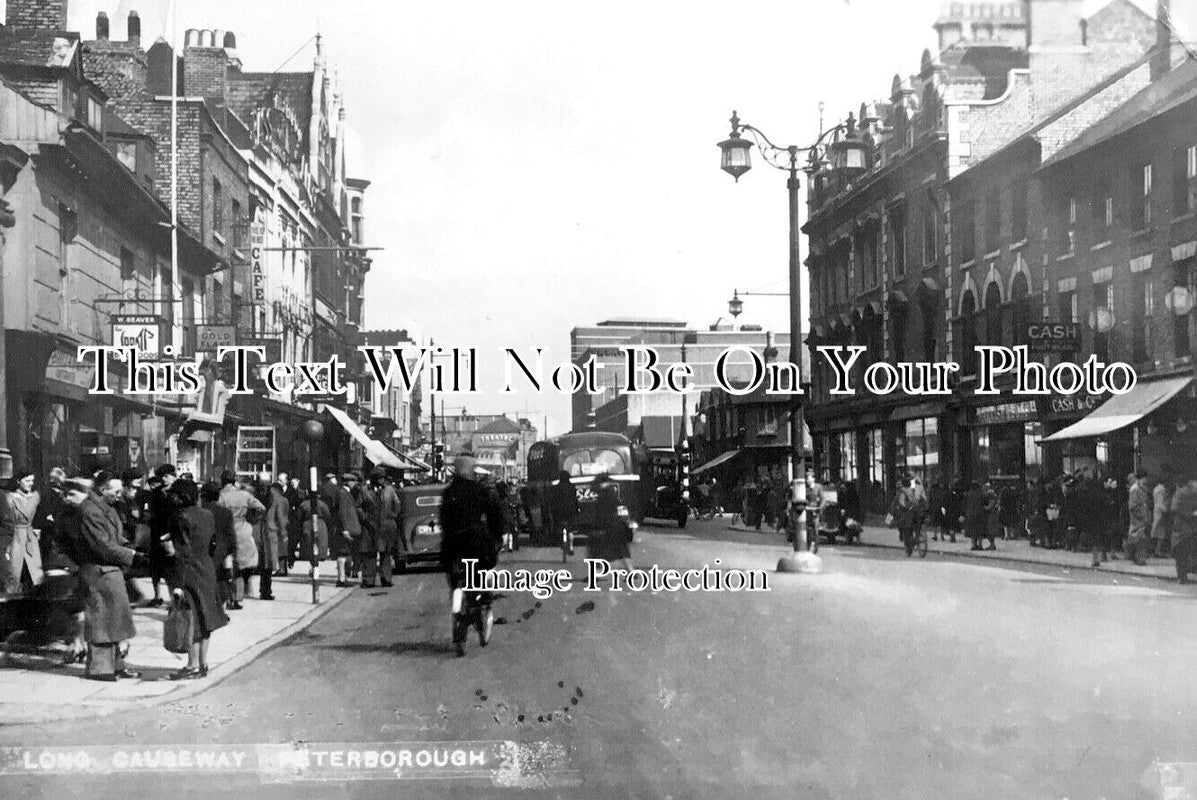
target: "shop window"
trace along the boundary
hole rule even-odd
[[[1026,444],[1026,432],[1024,422],[976,427],[973,432],[974,474],[978,480],[1003,480],[1022,479],[1024,472],[1024,459]]]
[[[837,434],[839,452],[838,477],[840,481],[857,481],[857,468],[856,436],[855,431],[845,431]]]
[[[1152,349],[1152,340],[1151,331],[1154,301],[1153,295],[1154,287],[1149,270],[1132,274],[1132,330],[1133,334],[1132,357],[1134,363],[1142,363],[1149,360]]]
[[[1040,443],[1044,435],[1042,425],[1037,422],[1029,422],[1024,424],[1023,450],[1024,476],[1027,479],[1034,479],[1040,477],[1043,473],[1043,449]]]
[[[868,452],[868,488],[870,497],[876,498],[882,503],[889,493],[886,483],[886,474],[884,460],[884,442],[883,431],[880,427],[868,430],[866,447]]]
[[[1173,216],[1178,217],[1187,215],[1197,211],[1197,146],[1188,146],[1175,151],[1172,183],[1173,193]]]
[[[940,445],[937,418],[932,417],[907,421],[905,431],[905,471],[922,480],[924,486],[929,486],[939,479],[939,459]]]

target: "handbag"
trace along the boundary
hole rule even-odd
[[[188,654],[192,643],[190,603],[184,594],[182,599],[172,605],[165,620],[163,632],[163,640],[164,648],[169,652],[180,654]]]

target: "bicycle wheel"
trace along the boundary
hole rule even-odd
[[[476,614],[475,626],[479,637],[480,646],[485,647],[488,645],[493,631],[494,619],[493,611],[489,605],[478,607]]]

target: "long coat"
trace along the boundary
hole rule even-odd
[[[228,556],[235,556],[237,543],[233,518],[230,510],[216,501],[203,506],[213,515],[215,526],[211,556],[214,567],[218,570],[223,567]]]
[[[313,555],[313,543],[315,547],[315,556],[317,560],[326,560],[329,556],[329,527],[331,520],[331,513],[326,503],[322,500],[317,499],[315,542],[313,542],[311,498],[303,500],[291,513],[300,534],[300,545],[297,558],[310,562]]]
[[[0,521],[0,555],[4,560],[4,569],[0,579],[3,583],[0,590],[6,593],[15,594],[21,592],[21,581],[23,570],[27,568],[33,585],[38,586],[43,579],[40,533],[33,525],[40,499],[38,492],[25,493],[11,492],[4,497],[3,515]]]
[[[361,538],[362,528],[359,507],[354,497],[347,487],[342,486],[339,490],[336,512],[337,525],[335,529],[330,532],[330,550],[333,555],[339,557],[347,556],[357,551],[357,540]],[[346,532],[349,536],[348,541],[345,536]]]
[[[405,552],[409,549],[406,537],[401,530],[402,504],[398,491],[391,484],[386,484],[375,494],[374,525],[377,552],[387,552],[399,546]]]
[[[1141,483],[1137,482],[1131,487],[1127,501],[1129,518],[1127,535],[1131,540],[1138,541],[1146,539],[1152,526],[1153,508],[1153,500],[1148,494],[1147,490]]]
[[[186,590],[198,615],[200,631],[198,638],[205,638],[213,631],[227,624],[229,620],[217,593],[216,573],[211,554],[214,548],[216,531],[215,517],[208,509],[192,506],[180,510],[176,516],[172,537],[176,550],[171,585]]]
[[[98,494],[92,493],[84,501],[72,519],[72,545],[80,567],[79,578],[86,591],[85,606],[85,639],[91,645],[108,645],[134,638],[135,632],[129,600],[124,581],[123,569],[132,566],[135,551],[123,545],[122,521],[116,511]]]
[[[262,537],[263,549],[262,557],[265,567],[272,570],[276,569],[280,558],[285,558],[289,550],[288,545],[290,513],[290,504],[283,492],[277,485],[271,485],[269,493],[269,501],[263,526],[264,532]]]
[[[266,508],[252,494],[229,483],[221,490],[218,502],[232,512],[237,543],[235,562],[238,570],[257,569],[259,564],[259,553],[255,542],[253,525],[246,520],[251,508],[262,513]]]

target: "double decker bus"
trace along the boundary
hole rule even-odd
[[[529,521],[532,546],[551,546],[557,544],[558,533],[551,529],[548,488],[557,481],[561,472],[567,472],[576,491],[580,507],[579,532],[584,535],[595,525],[596,509],[593,484],[596,477],[606,473],[619,487],[621,503],[627,507],[633,520],[640,521],[639,494],[639,476],[632,442],[621,434],[596,431],[567,434],[532,444],[527,455],[528,480],[524,500]]]

